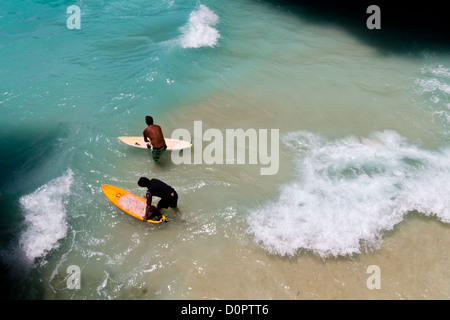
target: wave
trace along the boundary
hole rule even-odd
[[[19,201],[24,213],[25,223],[25,228],[19,237],[19,251],[26,261],[23,262],[33,263],[36,259],[45,257],[51,250],[59,247],[59,240],[65,237],[67,232],[67,223],[66,218],[67,214],[66,203],[67,196],[71,194],[70,187],[73,182],[73,172],[69,169],[65,174],[43,185],[32,193],[21,197]]]
[[[395,131],[376,132],[367,138],[351,137],[334,141],[308,132],[301,131],[289,133],[283,137],[283,141],[295,154],[296,173],[294,182],[282,186],[279,198],[276,202],[252,211],[248,219],[249,231],[253,235],[256,242],[272,253],[283,255],[295,255],[301,250],[311,251],[323,258],[357,254],[367,250],[377,248],[381,245],[383,232],[391,229],[402,220],[408,212],[417,211],[429,216],[433,215],[443,222],[450,223],[450,172],[450,149],[435,151],[422,150],[411,144]]]
[[[220,36],[219,31],[213,27],[219,22],[219,17],[210,9],[204,5],[199,5],[195,10],[191,12],[187,25],[181,28],[182,35],[179,40],[179,43],[182,48],[214,47],[217,43]]]

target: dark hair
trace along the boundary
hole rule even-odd
[[[145,177],[141,177],[138,181],[138,185],[141,187],[147,187],[149,185],[150,181],[149,179]]]
[[[153,118],[150,116],[146,116],[145,119],[148,126],[153,125]]]

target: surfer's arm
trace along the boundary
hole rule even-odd
[[[146,200],[147,206],[147,208],[151,206],[152,202],[152,196],[151,191],[150,193],[148,189],[145,196]]]
[[[151,207],[152,195],[148,189],[147,190],[145,197],[147,201],[146,202],[146,207],[145,214],[143,220],[145,222],[147,221]]]
[[[143,134],[144,142],[150,142],[145,130],[144,129]]]
[[[151,138],[149,138],[145,130],[144,130],[143,134],[144,140],[144,142],[148,143],[147,144],[147,148],[150,149],[152,148],[151,142]]]
[[[151,206],[147,205],[146,208],[145,214],[144,215],[143,220],[145,223],[148,219],[148,216]]]

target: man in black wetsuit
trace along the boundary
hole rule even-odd
[[[147,191],[146,195],[147,203],[146,212],[143,220],[147,222],[147,219],[158,220],[158,215],[161,216],[160,209],[169,207],[173,208],[177,208],[178,196],[176,192],[172,187],[161,181],[157,179],[149,179],[145,177],[141,177],[138,181],[138,185],[141,187],[146,187]],[[152,196],[156,196],[161,198],[157,205],[157,209],[151,210]]]

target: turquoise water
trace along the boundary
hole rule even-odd
[[[269,3],[249,1],[132,1],[21,1],[3,1],[0,10],[0,74],[1,190],[1,262],[8,270],[3,287],[8,296],[30,299],[296,298],[295,268],[310,256],[316,269],[338,259],[354,265],[354,256],[369,259],[384,251],[393,233],[412,213],[438,222],[445,237],[450,219],[450,55],[443,48],[416,43],[401,50],[370,44],[338,24],[317,23],[300,10],[283,9]],[[140,135],[145,126],[144,115],[152,115],[168,137],[177,127],[192,130],[195,121],[203,121],[204,128],[263,128],[280,130],[280,168],[275,176],[260,176],[258,165],[175,165],[168,154],[161,166],[154,166],[147,152],[122,145],[115,137]],[[168,225],[144,225],[115,208],[101,192],[101,183],[113,184],[139,194],[143,193],[136,183],[140,176],[156,177],[172,185],[179,192],[181,214],[167,210]],[[68,5],[77,4],[81,11],[81,29],[69,30],[66,25]],[[81,268],[81,290],[67,289],[67,267],[73,264]],[[423,289],[404,286],[389,288],[385,298],[407,291],[414,297]],[[450,283],[443,281],[437,291],[437,298],[449,298]],[[430,267],[440,276],[447,260],[443,259]],[[271,269],[274,264],[285,270],[286,278]],[[396,270],[401,267],[388,259],[382,262]],[[312,289],[318,297],[327,297],[326,290]],[[361,290],[357,284],[348,283],[355,293]],[[445,247],[432,247],[438,257]],[[430,265],[414,268],[418,275]],[[426,243],[418,251],[432,250]],[[222,267],[234,274],[221,273]]]

